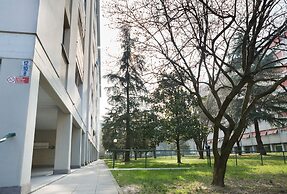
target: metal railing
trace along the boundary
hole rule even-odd
[[[106,156],[106,158],[112,159],[112,168],[115,168],[117,161],[122,160],[123,162],[124,158],[125,152],[130,152],[130,158],[139,159],[144,159],[143,164],[144,162],[144,168],[148,168],[147,167],[152,158],[162,157],[166,157],[175,158],[177,154],[177,150],[160,150],[140,149],[121,149],[117,150],[110,150]],[[259,153],[255,151],[249,151],[247,152],[241,151],[240,154],[236,151],[232,151],[229,157],[230,160],[234,160],[236,166],[240,166],[240,160],[244,160],[244,156],[251,155],[254,161],[259,161],[261,165],[267,164],[270,159],[281,160],[286,164],[286,151],[282,150],[283,151],[277,151],[267,152],[266,156]],[[207,163],[211,168],[214,157],[213,156],[212,150],[206,149],[201,151],[203,152],[203,156]],[[181,150],[182,160],[186,157],[196,158],[199,156],[199,152],[196,150]],[[180,164],[177,165],[180,166]],[[176,158],[175,161],[176,163]]]
[[[16,133],[9,133],[0,139],[0,143],[2,143],[6,141],[8,139],[16,136]]]

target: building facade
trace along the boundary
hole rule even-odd
[[[71,168],[79,168],[97,159],[99,151],[99,131],[98,127],[99,117],[100,77],[99,0],[24,0],[2,0],[0,4],[0,98],[0,149],[0,193],[28,193],[30,189],[31,169],[42,167],[52,167],[54,174],[70,173]]]
[[[277,127],[273,126],[266,122],[261,121],[259,125],[260,129],[260,134],[264,147],[267,152],[278,152],[287,151],[287,127]],[[245,153],[251,153],[258,152],[257,148],[257,144],[254,126],[251,126],[247,128],[242,136],[241,140],[239,144],[241,146],[241,150]],[[219,148],[220,148],[223,141],[223,135],[221,131],[220,133],[220,137],[218,141]],[[207,139],[207,143],[212,147],[212,134],[210,134]],[[237,149],[237,144],[234,145],[234,151],[238,150]]]
[[[278,152],[287,151],[287,127],[277,127],[273,126],[266,122],[261,122],[259,123],[260,129],[260,134],[263,145],[267,153],[268,152]],[[259,152],[257,145],[256,136],[254,126],[249,126],[242,135],[239,145],[240,146],[243,153],[255,153]],[[192,139],[186,142],[188,145],[190,150],[193,151],[197,150],[196,144],[195,143]],[[223,142],[223,137],[224,135],[222,131],[219,132],[218,146],[220,149]],[[207,143],[210,147],[212,149],[213,138],[213,134],[211,133],[210,133],[207,138]],[[236,143],[233,147],[233,152],[237,152],[237,145]]]
[[[284,128],[278,127],[273,127],[269,125],[269,124],[265,122],[260,123],[261,127],[260,134],[264,147],[267,152],[279,152],[286,151],[287,149],[287,127],[282,127]],[[253,127],[249,127],[242,136],[240,143],[243,152],[247,153],[258,152],[255,131]]]

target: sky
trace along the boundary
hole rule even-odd
[[[116,56],[120,53],[118,53],[119,49],[119,43],[116,41],[118,37],[118,31],[110,28],[108,25],[109,24],[109,20],[107,18],[103,17],[103,13],[101,13],[101,64],[102,84],[102,89],[101,87],[102,93],[100,107],[100,115],[102,120],[102,116],[106,113],[106,108],[108,107],[106,91],[105,92],[105,88],[108,84],[106,80],[102,77],[107,74],[110,66],[113,65],[111,61],[115,60],[110,56]]]

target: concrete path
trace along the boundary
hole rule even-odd
[[[121,194],[123,193],[109,170],[103,160],[99,160],[79,169],[73,170],[71,174],[65,175],[53,175],[33,177],[31,182],[32,186],[32,194]]]

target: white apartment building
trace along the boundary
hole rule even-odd
[[[264,147],[267,152],[277,152],[286,151],[287,149],[287,127],[282,127],[284,128],[278,127],[273,127],[269,125],[269,124],[265,122],[261,122],[261,127],[260,134]],[[253,127],[251,127],[247,129],[243,135],[240,144],[241,148],[242,146],[242,151],[246,153],[251,152],[257,152],[257,144],[255,136],[255,131]]]
[[[0,194],[25,194],[30,191],[31,169],[42,167],[52,167],[54,174],[70,173],[71,168],[79,168],[97,159],[99,150],[99,133],[98,129],[99,115],[100,81],[100,57],[99,0],[1,0],[0,5],[0,138]],[[6,139],[6,135],[11,133],[17,135]]]
[[[273,126],[266,122],[263,121],[259,123],[260,129],[260,134],[262,142],[264,147],[267,152],[278,152],[287,151],[287,126],[285,127],[277,127]],[[257,148],[257,144],[255,131],[254,126],[249,126],[245,131],[242,136],[241,140],[239,144],[243,153],[254,153],[258,152]],[[192,139],[186,142],[189,146],[189,149],[193,151],[197,150],[195,142]],[[213,137],[213,133],[210,133],[207,138],[207,143],[210,147],[212,150]],[[223,137],[224,135],[222,131],[219,132],[218,147],[220,148],[223,142]],[[233,152],[236,152],[237,148],[237,144],[236,143],[233,147]]]
[[[287,151],[287,127],[277,127],[273,126],[266,122],[263,121],[259,123],[260,129],[260,133],[261,137],[264,147],[267,152],[276,152]],[[240,143],[241,148],[244,153],[252,153],[257,152],[257,144],[255,136],[255,130],[253,125],[247,128],[242,136]],[[223,140],[223,135],[222,131],[220,131],[218,144],[219,148],[221,147]],[[213,134],[209,134],[207,138],[207,142],[211,147],[212,149],[212,145],[213,139],[212,141]],[[234,147],[234,151],[235,151],[237,146],[235,143]]]

